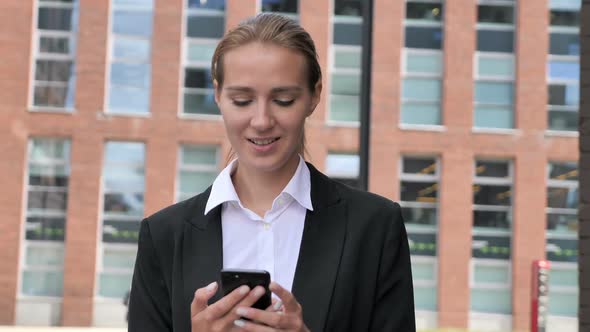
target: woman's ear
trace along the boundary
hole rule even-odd
[[[319,103],[321,99],[322,85],[321,80],[319,80],[316,84],[314,88],[314,91],[312,97],[312,101],[310,111],[308,115],[309,116],[313,113]]]

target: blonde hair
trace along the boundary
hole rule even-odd
[[[226,33],[217,46],[212,58],[211,69],[212,77],[217,83],[217,89],[220,90],[223,84],[224,74],[223,58],[226,53],[241,46],[256,42],[272,44],[300,52],[305,57],[307,68],[307,84],[311,93],[314,95],[316,84],[322,80],[321,68],[318,61],[318,57],[314,43],[308,32],[292,19],[282,15],[273,13],[262,13],[241,22],[238,26]],[[298,153],[303,154],[307,151],[305,147],[305,135],[303,131]],[[233,154],[231,151],[228,160],[232,158]]]

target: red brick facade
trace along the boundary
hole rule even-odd
[[[579,155],[577,138],[546,135],[546,65],[548,42],[548,0],[519,1],[516,34],[516,129],[505,133],[473,132],[473,64],[475,43],[476,1],[445,1],[444,48],[443,130],[438,131],[399,129],[404,1],[375,0],[373,71],[370,183],[370,190],[395,200],[399,199],[399,157],[403,154],[426,154],[440,157],[442,167],[441,178],[438,245],[438,326],[467,328],[469,312],[469,261],[471,257],[472,195],[472,166],[474,157],[499,157],[513,160],[515,165],[512,279],[514,330],[523,331],[529,328],[530,265],[532,260],[544,257],[545,229],[546,164],[548,160],[576,161]],[[0,67],[0,169],[2,188],[0,203],[0,324],[14,324],[19,271],[19,255],[24,221],[27,141],[29,137],[65,137],[71,139],[71,170],[68,200],[67,227],[66,244],[62,325],[92,325],[99,219],[101,204],[100,179],[104,142],[111,139],[146,142],[146,179],[145,214],[149,215],[174,201],[178,146],[182,143],[202,143],[220,145],[224,153],[229,150],[221,120],[196,120],[180,118],[183,27],[183,0],[155,0],[152,57],[151,114],[146,117],[104,115],[107,57],[109,1],[81,0],[76,65],[77,72],[75,110],[72,114],[28,111],[31,64],[31,41],[34,5],[32,0],[2,0],[0,4],[0,47],[3,51]],[[356,151],[358,147],[358,128],[326,125],[330,75],[327,71],[332,37],[331,15],[333,8],[330,1],[300,0],[300,22],[314,37],[324,72],[323,101],[307,124],[309,159],[322,170],[327,151]],[[228,0],[227,25],[232,26],[246,16],[254,14],[259,6],[255,0]]]

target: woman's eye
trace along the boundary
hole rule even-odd
[[[251,100],[232,100],[232,101],[235,106],[242,107],[249,105],[251,102]]]
[[[294,99],[288,100],[282,100],[279,99],[275,100],[275,103],[280,106],[285,107],[292,105],[294,103]]]

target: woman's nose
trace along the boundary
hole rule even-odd
[[[258,106],[254,109],[250,125],[255,129],[259,131],[263,131],[269,129],[273,127],[275,122],[273,116],[271,109],[267,103],[259,103]]]

